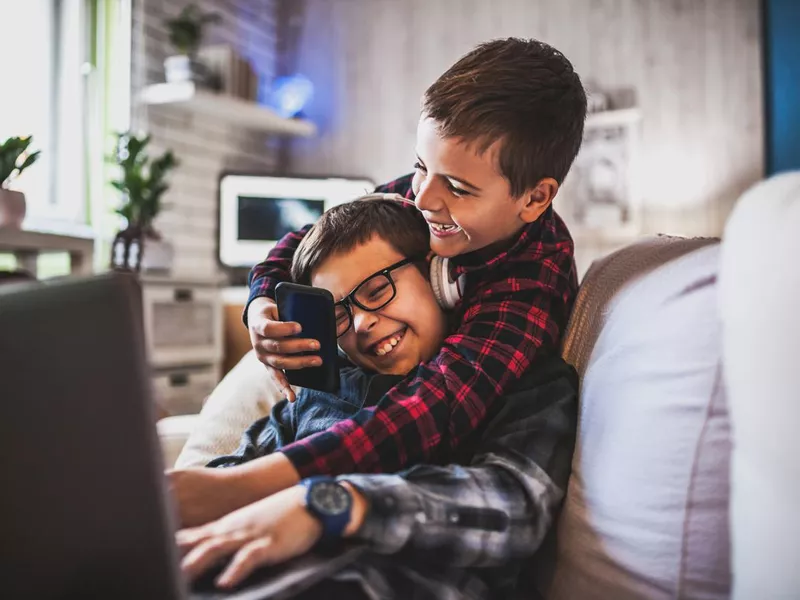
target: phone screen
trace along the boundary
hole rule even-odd
[[[319,352],[302,353],[306,355],[318,354],[324,363],[319,367],[309,367],[297,370],[285,370],[289,384],[329,392],[337,392],[339,388],[339,370],[334,303],[332,295],[325,289],[291,283],[280,283],[276,288],[276,298],[280,320],[299,322],[303,331],[295,337],[319,340],[320,346]]]

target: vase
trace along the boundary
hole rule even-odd
[[[26,214],[26,202],[24,194],[21,192],[0,188],[0,227],[20,229]]]
[[[201,87],[213,87],[213,78],[212,74],[206,65],[186,55],[175,55],[166,58],[164,62],[165,74],[165,78],[168,83],[172,83],[193,82]]]

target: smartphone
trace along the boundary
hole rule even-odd
[[[285,282],[281,282],[276,286],[275,294],[279,316],[282,321],[292,321],[301,324],[302,332],[293,337],[315,339],[320,343],[320,350],[316,352],[303,352],[298,355],[319,355],[322,359],[322,365],[318,367],[310,367],[285,371],[289,384],[332,393],[338,392],[340,381],[334,300],[332,294],[325,289]]]

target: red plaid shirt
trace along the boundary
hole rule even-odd
[[[459,330],[446,338],[439,353],[428,362],[419,365],[374,406],[359,412],[355,417],[281,449],[303,478],[314,475],[397,471],[414,464],[448,462],[457,446],[474,434],[496,400],[511,391],[523,373],[541,357],[557,353],[577,289],[572,239],[562,220],[550,207],[537,221],[526,226],[512,247],[494,255],[481,250],[454,257],[450,262],[453,276],[467,275],[463,298],[455,310]],[[274,298],[274,287],[281,281],[288,281],[292,256],[308,228],[286,235],[250,274],[250,300],[263,295]],[[382,186],[377,191],[398,193],[412,200],[411,175]]]

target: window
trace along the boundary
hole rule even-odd
[[[51,184],[55,138],[53,134],[54,90],[53,84],[55,68],[54,61],[55,50],[54,39],[55,21],[52,0],[29,0],[25,2],[5,2],[0,5],[0,56],[6,57],[3,61],[3,92],[0,96],[0,141],[12,136],[33,135],[35,148],[43,150],[39,161],[18,180],[12,186],[26,193],[29,215],[45,215],[52,206]]]
[[[112,131],[128,129],[130,108],[130,0],[25,0],[25,2],[0,2],[0,55],[6,57],[3,68],[3,92],[0,96],[0,139],[18,135],[34,135],[34,149],[42,149],[40,160],[11,185],[27,194],[28,214],[27,227],[48,229],[55,222],[90,225],[101,232],[108,214],[105,157],[108,153]]]

